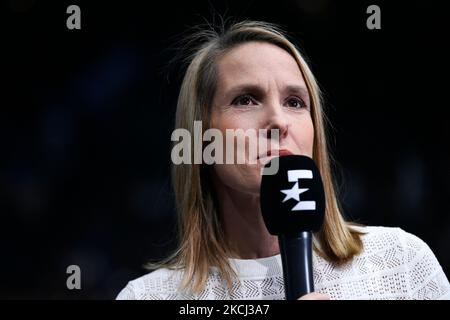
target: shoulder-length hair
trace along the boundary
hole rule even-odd
[[[211,30],[197,32],[193,37],[202,43],[189,58],[189,64],[181,85],[177,105],[175,127],[187,129],[191,133],[192,145],[195,139],[201,141],[202,136],[194,136],[194,121],[202,121],[204,131],[209,127],[209,116],[217,82],[217,61],[226,52],[241,44],[253,41],[266,42],[277,46],[287,51],[296,61],[304,77],[311,100],[311,113],[314,129],[313,158],[322,176],[326,198],[326,209],[323,227],[314,236],[314,251],[327,260],[337,264],[345,263],[362,251],[361,233],[355,230],[343,219],[335,191],[331,170],[325,130],[325,117],[322,106],[322,96],[317,82],[300,51],[277,26],[265,22],[243,21],[219,32]],[[220,274],[230,287],[236,274],[229,262],[230,252],[215,201],[214,191],[206,165],[200,164],[181,164],[172,166],[172,178],[178,215],[179,239],[180,243],[176,251],[165,260],[157,264],[151,264],[149,268],[183,268],[182,288],[190,287],[195,292],[199,292],[204,288],[212,267],[216,267]]]

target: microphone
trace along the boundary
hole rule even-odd
[[[312,260],[312,232],[318,231],[322,226],[325,210],[325,198],[322,180],[318,169],[311,158],[298,155],[290,155],[273,159],[265,165],[265,169],[271,166],[271,162],[275,160],[279,162],[278,172],[273,175],[263,175],[260,188],[260,205],[265,224],[270,234],[278,236],[280,251],[282,261],[286,300],[295,300],[304,295],[314,291]]]

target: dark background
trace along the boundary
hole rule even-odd
[[[174,207],[169,175],[171,138],[177,92],[184,70],[179,63],[170,63],[176,53],[177,44],[191,26],[219,20],[219,15],[236,19],[248,18],[278,23],[291,34],[309,58],[314,72],[326,95],[326,107],[331,124],[330,141],[337,164],[336,171],[346,217],[370,225],[397,226],[420,237],[429,244],[446,272],[450,275],[450,195],[448,95],[447,13],[438,1],[396,1],[396,5],[374,1],[345,2],[325,0],[229,1],[172,1],[124,2],[10,0],[2,2],[1,11],[0,183],[0,298],[79,299],[112,299],[130,280],[146,273],[142,265],[150,259],[162,258],[176,244]],[[80,265],[82,273],[82,290],[66,289],[66,267],[72,264]],[[366,9],[371,3],[381,6],[381,30],[368,30]],[[68,30],[66,9],[72,3],[81,7],[81,30]]]

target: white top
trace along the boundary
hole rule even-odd
[[[313,268],[315,291],[328,294],[333,299],[450,299],[450,284],[435,256],[426,243],[417,237],[398,228],[374,227],[363,227],[363,231],[368,233],[362,236],[364,251],[347,264],[342,266],[335,266],[313,253]],[[285,298],[281,258],[279,254],[271,257],[256,259],[229,259],[238,273],[239,281],[234,283],[232,290],[228,290],[224,281],[219,275],[216,269],[212,268],[206,287],[200,294],[196,295],[178,289],[182,275],[182,271],[159,269],[130,282],[118,295],[116,299],[236,299],[240,300],[273,299],[280,300]]]

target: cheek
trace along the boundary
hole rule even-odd
[[[241,133],[243,131],[230,131],[231,136],[227,138],[234,140],[232,149],[228,149],[226,131],[227,129],[232,130],[240,129],[245,132],[249,129],[254,129],[256,137],[253,142],[252,146],[257,145],[257,130],[259,127],[258,119],[255,114],[250,112],[246,113],[237,113],[230,110],[225,111],[227,112],[212,112],[211,117],[211,123],[210,127],[220,130],[223,138],[222,143],[223,149],[224,161],[227,154],[231,157],[233,154],[236,161],[237,154],[238,155],[247,159],[248,155],[249,145],[248,147],[249,140],[245,138],[245,148],[243,149],[238,141],[242,141],[244,139]]]
[[[259,166],[246,164],[238,164],[214,164],[215,177],[222,184],[232,189],[251,194],[258,193],[261,179]],[[241,129],[245,130],[257,127],[255,123],[255,116],[251,117],[241,114],[227,114],[223,113],[217,114],[211,113],[211,126],[221,131],[223,135],[224,161],[226,153],[230,152],[235,155],[233,156],[235,162],[241,154],[242,150],[238,149],[236,138],[234,139],[233,150],[227,150],[225,135],[226,133],[226,129]],[[247,159],[246,154],[243,157]]]
[[[314,136],[314,128],[312,120],[308,114],[308,117],[296,122],[292,129],[292,135],[294,142],[296,146],[302,154],[312,157],[313,150]]]
[[[225,133],[225,129],[241,129],[245,130],[251,128],[258,128],[258,124],[255,117],[251,112],[245,113],[233,112],[233,110],[227,110],[222,112],[216,111],[211,112],[211,127],[219,129]]]

